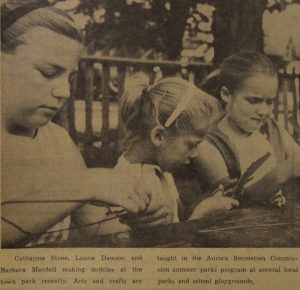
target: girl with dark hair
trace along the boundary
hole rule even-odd
[[[144,210],[149,202],[149,193],[143,185],[136,188],[137,180],[131,179],[124,173],[103,169],[87,170],[79,152],[69,136],[62,128],[51,122],[51,118],[59,111],[69,95],[69,74],[76,69],[82,47],[81,38],[71,18],[63,12],[54,8],[47,7],[43,1],[6,1],[6,6],[2,7],[1,27],[2,89],[2,198],[1,209],[2,247],[21,246],[40,237],[40,235],[75,212],[85,204],[94,201],[102,202],[123,207],[129,212],[138,212]],[[44,243],[67,237],[70,224],[67,220],[63,229],[56,229],[39,239]]]
[[[201,88],[218,99],[223,109],[223,116],[210,131],[205,140],[198,147],[198,155],[194,160],[193,165],[197,172],[197,178],[203,189],[217,182],[222,178],[228,175],[232,178],[239,178],[253,162],[269,152],[270,156],[253,175],[253,179],[246,184],[240,202],[257,202],[269,199],[278,206],[285,204],[285,199],[281,194],[282,186],[288,181],[300,176],[300,160],[299,147],[289,134],[272,119],[273,104],[276,96],[278,83],[276,70],[270,60],[265,56],[256,52],[241,52],[225,59],[216,70],[209,74],[202,84]]]

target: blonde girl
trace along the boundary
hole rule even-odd
[[[72,19],[62,11],[46,6],[46,1],[23,1],[6,1],[1,8],[1,117],[1,143],[2,147],[1,174],[1,233],[2,247],[21,247],[32,241],[51,242],[67,237],[70,226],[70,217],[87,202],[96,201],[121,206],[129,212],[137,212],[144,209],[149,201],[146,191],[140,185],[137,191],[135,186],[137,182],[126,177],[120,172],[116,173],[112,170],[99,169],[87,170],[79,151],[65,130],[51,122],[52,117],[58,112],[69,96],[69,74],[76,70],[82,47],[81,38]],[[52,234],[41,235],[52,227]]]
[[[189,164],[197,155],[197,147],[204,138],[210,127],[212,122],[218,111],[218,106],[214,98],[203,92],[190,83],[178,77],[165,78],[150,86],[139,79],[132,82],[126,89],[121,101],[121,120],[125,133],[124,143],[125,147],[124,152],[120,158],[116,167],[128,172],[128,176],[140,176],[145,184],[152,189],[151,201],[144,212],[137,214],[125,215],[120,221],[132,227],[152,227],[167,223],[177,222],[185,217],[184,208],[181,203],[171,173],[177,168],[184,164]],[[201,218],[216,211],[228,210],[238,205],[238,201],[225,197],[209,198],[197,206],[192,216],[193,219]],[[117,221],[109,223],[106,228],[102,225],[101,231],[111,231],[115,232],[128,230],[128,228]]]

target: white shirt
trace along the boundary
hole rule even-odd
[[[119,170],[128,174],[128,176],[142,180],[151,190],[152,198],[149,206],[155,202],[161,203],[161,199],[166,199],[163,201],[173,209],[173,222],[179,222],[177,200],[179,196],[172,176],[167,173],[163,173],[158,166],[146,164],[131,164],[122,155],[119,159],[117,164],[114,169],[115,171]],[[84,208],[84,221],[82,224],[88,225],[81,229],[80,235],[85,237],[90,236],[104,235],[124,232],[128,232],[131,228],[129,226],[120,222],[118,216],[114,213],[124,211],[124,209],[120,207],[99,207],[87,204]]]
[[[173,222],[179,222],[178,215],[178,203],[179,195],[173,178],[171,174],[162,171],[160,167],[155,165],[147,164],[132,164],[127,161],[123,154],[119,159],[115,169],[120,169],[120,170],[128,172],[128,174],[141,177],[141,178],[154,194],[158,194],[162,198],[166,198],[166,201],[172,204],[174,215]],[[166,184],[163,183],[165,178]]]
[[[269,172],[276,167],[276,158],[272,147],[266,136],[263,135],[260,131],[256,131],[251,134],[247,136],[242,136],[238,133],[231,129],[225,119],[219,124],[219,128],[228,138],[235,146],[239,158],[241,173],[242,175],[250,165],[255,161],[260,158],[267,153],[271,153],[270,157],[260,166],[253,175],[253,179],[247,183],[247,187],[261,179],[265,175]]]
[[[21,200],[23,195],[27,197],[28,201],[33,192],[38,192],[38,188],[43,188],[55,180],[60,176],[70,174],[77,169],[85,167],[83,159],[79,151],[68,134],[64,129],[49,121],[47,125],[38,129],[36,136],[33,138],[9,134],[2,131],[2,172],[1,176],[2,182],[2,202],[9,200]],[[63,239],[68,238],[68,231],[59,232],[59,231],[52,236],[46,235],[37,243],[50,242],[58,238]],[[70,217],[68,217],[49,230],[57,230],[70,227]],[[39,199],[36,195],[31,199]],[[22,210],[22,205],[18,209]],[[38,217],[32,218],[38,220]]]

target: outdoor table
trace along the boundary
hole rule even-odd
[[[151,229],[126,232],[102,236],[87,237],[80,239],[71,239],[56,243],[49,244],[41,246],[48,247],[221,247],[300,247],[300,185],[299,183],[289,188],[287,196],[287,204],[281,209],[263,205],[252,207],[242,208],[235,210],[229,211],[224,214],[200,220],[186,221],[179,223],[166,225]]]

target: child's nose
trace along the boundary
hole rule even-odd
[[[52,92],[52,96],[56,98],[68,98],[70,95],[70,90],[69,79],[67,75],[56,80],[54,84],[53,85]]]
[[[272,108],[272,106],[266,103],[262,103],[264,104],[260,104],[259,108],[257,109],[257,113],[262,116],[265,116],[269,114]]]
[[[197,148],[196,148],[192,150],[191,153],[190,157],[191,159],[196,158],[198,154],[197,153]]]

